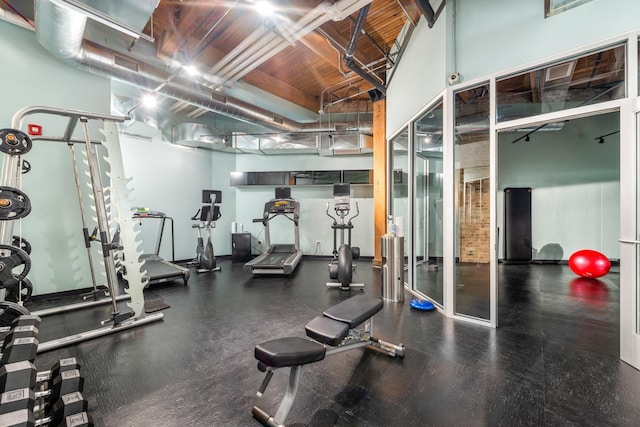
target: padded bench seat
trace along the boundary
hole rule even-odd
[[[318,316],[308,323],[305,327],[307,336],[315,340],[331,346],[336,346],[341,343],[344,338],[349,334],[349,325],[345,323],[321,316]]]
[[[273,368],[277,368],[289,366],[297,366],[315,362],[324,359],[326,351],[325,346],[316,342],[304,338],[296,337],[286,337],[261,343],[255,347],[255,358],[265,365]]]
[[[377,298],[373,298],[363,294],[350,298],[330,308],[323,312],[324,316],[334,320],[348,324],[349,329],[353,329],[382,309],[383,305],[383,301]]]

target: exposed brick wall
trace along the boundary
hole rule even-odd
[[[490,257],[490,183],[489,178],[463,184],[459,174],[459,192],[458,196],[459,204],[458,212],[459,224],[459,252],[460,262],[483,263],[490,263]]]

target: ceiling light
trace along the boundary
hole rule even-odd
[[[193,65],[184,65],[183,68],[188,75],[193,77],[199,75],[199,72],[197,68]]]
[[[255,10],[259,13],[264,16],[269,16],[273,14],[274,12],[274,7],[270,2],[262,0],[255,2]]]
[[[145,94],[142,98],[142,103],[146,108],[150,108],[152,109],[156,107],[158,103],[158,101],[157,97],[153,94]]]

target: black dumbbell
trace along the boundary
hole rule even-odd
[[[19,389],[8,391],[0,395],[0,415],[21,410],[27,410],[33,412],[35,407],[35,403],[36,397],[34,391],[28,388]]]
[[[24,409],[15,411],[0,415],[0,426],[7,427],[33,427],[40,424],[36,424],[36,420],[33,411],[29,411],[28,409]]]
[[[93,427],[94,425],[93,420],[87,412],[80,413],[68,416],[64,421],[65,422],[59,425],[67,427]]]
[[[82,368],[75,357],[61,359],[53,365],[49,371],[38,372],[36,380],[37,383],[52,382],[52,380],[59,376],[61,372]],[[47,385],[50,386],[51,384]]]
[[[92,420],[86,411],[69,415],[63,419],[60,423],[54,423],[51,417],[36,419],[34,413],[24,409],[0,415],[0,426],[7,427],[37,427],[41,426],[62,427],[93,427],[94,425]]]
[[[74,369],[61,372],[58,376],[53,379],[51,389],[50,387],[51,394],[49,401],[50,404],[49,409],[62,396],[75,392],[82,392],[84,385],[84,379],[81,375],[79,369]]]
[[[37,331],[39,330],[40,326],[40,317],[32,314],[26,314],[21,316],[16,317],[10,325],[0,327],[0,338],[7,342],[7,335],[13,330],[18,328],[23,329],[26,327],[31,326]]]
[[[0,392],[4,393],[4,392],[26,388],[33,389],[37,383],[36,381],[37,371],[34,365],[29,361],[18,362],[5,364],[0,367]]]
[[[22,361],[31,361],[35,360],[39,343],[36,337],[17,337],[10,340],[8,336],[4,343],[2,350],[2,355],[0,359],[0,362],[6,364]],[[11,331],[8,335],[12,335]]]
[[[50,424],[53,426],[57,426],[64,422],[67,417],[84,412],[86,413],[88,409],[88,404],[80,392],[75,392],[63,395],[53,404]]]
[[[34,389],[34,386],[39,383],[42,384],[48,381],[52,383],[55,378],[59,377],[62,372],[72,370],[79,369],[80,367],[75,358],[65,358],[55,363],[50,371],[37,372],[36,367],[30,362],[26,361],[7,364],[0,367],[0,392],[4,392],[24,388]],[[52,384],[48,384],[49,388],[51,388]]]

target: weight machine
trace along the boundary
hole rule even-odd
[[[351,217],[345,223],[345,218],[349,215],[350,209],[350,183],[335,183],[333,187],[334,203],[334,207],[337,217],[332,216],[329,212],[330,202],[327,202],[326,213],[333,221],[331,228],[333,229],[333,258],[329,265],[329,271],[330,279],[339,281],[337,282],[328,282],[326,287],[338,287],[342,290],[350,290],[350,288],[363,288],[365,283],[351,283],[354,265],[354,260],[359,258],[360,253],[360,249],[351,245],[351,234],[353,227],[352,220],[359,215],[359,207],[357,202],[355,203],[356,207],[356,214]],[[347,237],[345,241],[345,230],[347,233]]]
[[[10,220],[26,216],[31,210],[29,199],[21,190],[21,173],[25,163],[21,157],[31,149],[32,141],[21,129],[25,118],[32,114],[42,114],[67,118],[68,122],[62,137],[44,136],[33,139],[64,142],[71,147],[76,182],[83,220],[83,233],[92,272],[94,300],[31,313],[42,316],[95,306],[100,304],[111,303],[112,309],[111,316],[101,322],[102,327],[39,344],[38,353],[157,321],[163,318],[163,313],[144,315],[144,299],[143,290],[147,280],[139,260],[138,244],[130,215],[128,181],[125,176],[121,155],[116,123],[126,121],[127,117],[48,107],[34,106],[19,110],[12,119],[12,129],[1,129],[0,150],[9,155],[4,157],[2,174],[0,178],[0,209],[5,208],[5,217],[0,222],[0,260],[1,266],[0,282],[23,279],[30,267],[30,260],[20,247],[9,245],[13,237],[13,224]],[[85,146],[91,189],[94,201],[97,221],[96,231],[89,235],[84,213],[73,145],[79,143]],[[105,294],[110,297],[99,300],[89,245],[96,241],[100,244],[107,281]],[[95,145],[101,143],[107,149],[110,168],[110,178],[109,197],[111,205],[109,210]],[[122,277],[128,282],[127,295],[120,295],[114,250],[120,249],[120,242],[124,242],[126,272]],[[92,141],[89,135],[88,124],[92,119],[103,122],[104,141]],[[14,314],[19,315],[22,310],[2,300],[4,291],[0,288],[1,314],[4,324]],[[79,122],[82,128],[84,139],[73,138],[73,134]],[[119,310],[117,301],[129,299],[128,310]],[[111,221],[117,224],[119,232],[112,237]],[[12,270],[19,265],[24,265],[23,270],[17,274]]]

